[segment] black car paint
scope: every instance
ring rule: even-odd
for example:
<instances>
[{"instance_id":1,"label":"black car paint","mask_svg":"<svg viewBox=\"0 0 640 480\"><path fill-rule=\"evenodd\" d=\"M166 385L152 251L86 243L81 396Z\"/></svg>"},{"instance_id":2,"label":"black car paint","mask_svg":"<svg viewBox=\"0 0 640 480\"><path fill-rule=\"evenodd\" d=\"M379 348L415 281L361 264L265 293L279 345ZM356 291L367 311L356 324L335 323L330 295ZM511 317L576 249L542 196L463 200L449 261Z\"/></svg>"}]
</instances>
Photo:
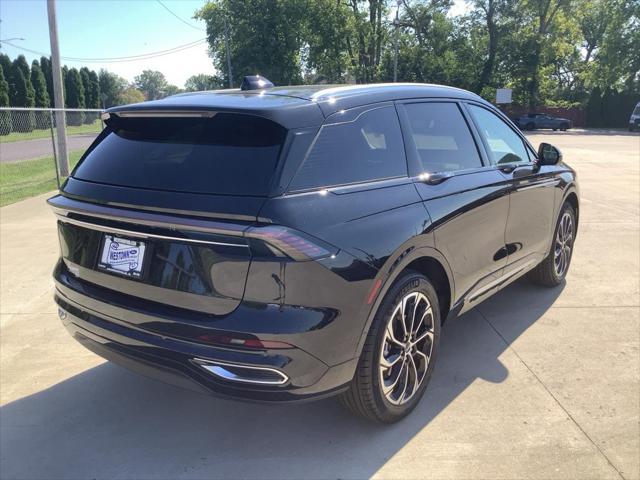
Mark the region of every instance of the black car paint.
<instances>
[{"instance_id":1,"label":"black car paint","mask_svg":"<svg viewBox=\"0 0 640 480\"><path fill-rule=\"evenodd\" d=\"M130 110L184 110L213 109L262 115L290 129L272 191L268 197L228 196L153 191L98 184L70 177L49 204L77 222L89 220L106 227L150 232L179 240L163 242L153 249L156 260L148 284L94 270L86 252L97 252L100 234L90 235L79 243L72 226L60 226L63 256L54 273L57 300L66 327L79 341L97 353L143 373L217 394L253 400L284 401L314 398L342 391L352 378L369 325L380 302L396 277L406 268L435 268L442 276L442 310L452 317L470 308L524 274L548 252L559 208L569 198L577 206L578 194L575 173L563 163L556 165L490 165L485 147L464 104L473 103L489 108L517 131L508 119L488 103L465 91L445 87L404 85L338 88L314 87L286 87L257 92L181 95L160 101L109 110L115 113ZM446 175L436 181L424 178L416 156L406 147L408 176L300 192L287 192L287 185L321 126L382 105L394 105L404 129L402 102L435 100L459 103L473 135L484 166ZM312 262L241 253L230 247L215 246L216 264L225 268L223 278L237 278L230 287L215 281L213 272L202 269L202 248L178 239L205 239L250 244L249 228L258 225L285 225L336 247L336 254ZM196 358L275 368L285 372L291 380L281 386L237 384L215 378L192 361ZM200 295L166 295L180 287L170 282L172 266L164 259L181 254L182 267L189 266L199 274L187 288L198 287ZM219 343L216 339L230 338L285 342L294 348L254 349Z\"/></svg>"}]
</instances>

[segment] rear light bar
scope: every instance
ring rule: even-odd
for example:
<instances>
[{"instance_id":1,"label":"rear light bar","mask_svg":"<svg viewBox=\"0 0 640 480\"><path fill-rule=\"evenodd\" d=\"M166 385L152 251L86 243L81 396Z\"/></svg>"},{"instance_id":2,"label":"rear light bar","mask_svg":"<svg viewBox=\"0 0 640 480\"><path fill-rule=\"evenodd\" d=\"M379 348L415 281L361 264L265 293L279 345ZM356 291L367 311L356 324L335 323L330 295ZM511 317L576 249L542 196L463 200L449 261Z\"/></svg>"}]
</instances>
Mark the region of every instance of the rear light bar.
<instances>
[{"instance_id":1,"label":"rear light bar","mask_svg":"<svg viewBox=\"0 0 640 480\"><path fill-rule=\"evenodd\" d=\"M314 260L330 256L334 256L338 253L338 249L328 244L310 236L295 230L286 227L278 226L266 226L262 227L251 227L245 231L245 236L261 240L276 248L291 258L299 261Z\"/></svg>"},{"instance_id":2,"label":"rear light bar","mask_svg":"<svg viewBox=\"0 0 640 480\"><path fill-rule=\"evenodd\" d=\"M106 112L101 114L101 119L107 123L112 117L129 118L185 118L189 117L202 118L211 118L215 116L217 112L213 111L209 111L195 110L191 111L171 110L147 110L142 109L138 110Z\"/></svg>"},{"instance_id":3,"label":"rear light bar","mask_svg":"<svg viewBox=\"0 0 640 480\"><path fill-rule=\"evenodd\" d=\"M305 233L284 226L270 225L248 227L244 224L237 224L214 220L197 219L158 212L139 211L78 201L60 195L56 195L47 201L57 215L69 223L81 221L71 217L70 214L80 215L85 217L131 224L129 235L135 233L134 225L183 231L185 233L192 232L227 235L250 238L259 240L294 260L300 261L315 260L336 255L339 249Z\"/></svg>"}]
</instances>

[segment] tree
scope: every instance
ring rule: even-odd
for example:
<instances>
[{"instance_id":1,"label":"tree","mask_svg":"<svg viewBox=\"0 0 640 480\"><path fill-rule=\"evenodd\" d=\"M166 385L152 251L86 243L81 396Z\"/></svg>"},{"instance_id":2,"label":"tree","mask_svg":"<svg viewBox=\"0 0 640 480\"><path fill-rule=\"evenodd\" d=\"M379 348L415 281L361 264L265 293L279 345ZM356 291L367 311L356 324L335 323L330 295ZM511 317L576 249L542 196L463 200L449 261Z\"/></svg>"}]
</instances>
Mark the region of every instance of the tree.
<instances>
[{"instance_id":1,"label":"tree","mask_svg":"<svg viewBox=\"0 0 640 480\"><path fill-rule=\"evenodd\" d=\"M9 107L9 85L5 78L3 70L3 66L4 62L0 61L0 107ZM12 127L10 112L4 111L0 111L0 135L6 135L11 133Z\"/></svg>"},{"instance_id":2,"label":"tree","mask_svg":"<svg viewBox=\"0 0 640 480\"><path fill-rule=\"evenodd\" d=\"M45 78L37 60L33 60L31 68L31 80L34 90L35 106L39 108L48 108L50 104L49 96L47 91ZM34 113L37 128L42 129L49 128L51 120L48 112L39 111Z\"/></svg>"},{"instance_id":3,"label":"tree","mask_svg":"<svg viewBox=\"0 0 640 480\"><path fill-rule=\"evenodd\" d=\"M99 81L97 73L92 70L89 73L89 86L88 91L85 92L85 101L87 108L98 109L100 108L100 97L101 95Z\"/></svg>"},{"instance_id":4,"label":"tree","mask_svg":"<svg viewBox=\"0 0 640 480\"><path fill-rule=\"evenodd\" d=\"M66 102L68 107L71 108L80 109L85 108L85 98L84 89L80 73L76 68L71 68L66 75L66 89L67 93ZM69 112L67 115L67 125L81 125L84 120L84 115L80 112Z\"/></svg>"},{"instance_id":5,"label":"tree","mask_svg":"<svg viewBox=\"0 0 640 480\"><path fill-rule=\"evenodd\" d=\"M30 69L27 61L24 55L20 55L14 60L13 65L19 68L20 68L26 80L30 78Z\"/></svg>"},{"instance_id":6,"label":"tree","mask_svg":"<svg viewBox=\"0 0 640 480\"><path fill-rule=\"evenodd\" d=\"M529 109L533 110L539 103L541 71L542 58L544 49L548 43L548 36L555 25L560 14L570 6L570 0L527 0L526 5L533 12L534 32L529 45L530 53L527 60L529 75L527 89Z\"/></svg>"},{"instance_id":7,"label":"tree","mask_svg":"<svg viewBox=\"0 0 640 480\"><path fill-rule=\"evenodd\" d=\"M163 74L158 71L148 70L144 70L141 74L135 77L134 81L135 87L143 93L148 101L162 98L167 95L165 94L168 84Z\"/></svg>"},{"instance_id":8,"label":"tree","mask_svg":"<svg viewBox=\"0 0 640 480\"><path fill-rule=\"evenodd\" d=\"M163 93L163 97L179 94L184 92L184 90L172 84L168 84L165 88Z\"/></svg>"},{"instance_id":9,"label":"tree","mask_svg":"<svg viewBox=\"0 0 640 480\"><path fill-rule=\"evenodd\" d=\"M350 75L354 72L357 61L350 56L349 46L355 37L354 23L351 19L353 14L347 3L333 0L318 0L309 2L306 10L305 21L302 34L304 39L303 56L303 75L306 82L315 83L321 82L328 83L342 83L350 80Z\"/></svg>"},{"instance_id":10,"label":"tree","mask_svg":"<svg viewBox=\"0 0 640 480\"><path fill-rule=\"evenodd\" d=\"M83 67L79 69L79 73L83 88L83 91L85 95L85 106L87 98L90 87L89 69L87 67Z\"/></svg>"},{"instance_id":11,"label":"tree","mask_svg":"<svg viewBox=\"0 0 640 480\"><path fill-rule=\"evenodd\" d=\"M5 54L1 53L0 54L0 65L2 68L5 76L5 80L7 78L12 67L12 61L11 61L9 56Z\"/></svg>"},{"instance_id":12,"label":"tree","mask_svg":"<svg viewBox=\"0 0 640 480\"><path fill-rule=\"evenodd\" d=\"M19 107L34 108L35 102L32 86L29 90L30 83L28 84L24 76L22 69L14 62L10 71L9 90L9 95L12 106ZM32 131L35 127L35 118L32 111L25 114L21 112L13 112L12 122L15 131L26 132Z\"/></svg>"},{"instance_id":13,"label":"tree","mask_svg":"<svg viewBox=\"0 0 640 480\"><path fill-rule=\"evenodd\" d=\"M482 67L474 87L475 92L481 93L485 87L490 85L495 87L493 80L496 63L502 44L509 31L514 29L513 21L514 15L514 0L473 0L472 4L474 8L471 14L471 18L473 26L479 34L480 46L484 48ZM469 38L470 42L475 42L474 34L470 33Z\"/></svg>"},{"instance_id":14,"label":"tree","mask_svg":"<svg viewBox=\"0 0 640 480\"><path fill-rule=\"evenodd\" d=\"M37 60L32 61L31 74L31 82L34 88L35 106L41 108L48 108L50 104L50 100L46 85L46 79Z\"/></svg>"},{"instance_id":15,"label":"tree","mask_svg":"<svg viewBox=\"0 0 640 480\"><path fill-rule=\"evenodd\" d=\"M222 73L225 85L229 85L229 80L226 57L228 48L231 59L235 86L239 85L245 75L261 74L279 85L296 84L302 82L301 67L301 52L303 45L301 33L306 13L305 8L307 2L299 0L256 0L249 2L242 0L215 0L209 2L195 14L196 18L206 21L208 42L216 70ZM224 38L228 37L228 45Z\"/></svg>"},{"instance_id":16,"label":"tree","mask_svg":"<svg viewBox=\"0 0 640 480\"><path fill-rule=\"evenodd\" d=\"M117 104L128 104L144 102L145 98L144 94L140 91L133 87L129 87L120 93L119 95Z\"/></svg>"},{"instance_id":17,"label":"tree","mask_svg":"<svg viewBox=\"0 0 640 480\"><path fill-rule=\"evenodd\" d=\"M64 64L61 68L61 78L63 94L64 104L65 107L69 107L67 88L67 79L69 72L69 68L65 65Z\"/></svg>"},{"instance_id":18,"label":"tree","mask_svg":"<svg viewBox=\"0 0 640 480\"><path fill-rule=\"evenodd\" d=\"M189 92L196 91L203 91L224 88L223 82L220 77L204 74L198 74L190 77L186 80L185 85L185 90Z\"/></svg>"},{"instance_id":19,"label":"tree","mask_svg":"<svg viewBox=\"0 0 640 480\"><path fill-rule=\"evenodd\" d=\"M599 87L603 90L609 87L632 93L640 91L640 42L640 2L625 0L609 0L605 5L607 24L599 46L595 52L593 65L586 83Z\"/></svg>"},{"instance_id":20,"label":"tree","mask_svg":"<svg viewBox=\"0 0 640 480\"><path fill-rule=\"evenodd\" d=\"M104 108L108 108L112 106L120 104L119 99L120 95L124 92L127 87L127 81L121 77L106 70L101 69L98 74L98 79L101 104Z\"/></svg>"},{"instance_id":21,"label":"tree","mask_svg":"<svg viewBox=\"0 0 640 480\"><path fill-rule=\"evenodd\" d=\"M42 56L40 59L40 67L44 76L47 90L49 98L49 106L54 109L54 105L55 107L52 71L52 66L51 61L49 57Z\"/></svg>"},{"instance_id":22,"label":"tree","mask_svg":"<svg viewBox=\"0 0 640 480\"><path fill-rule=\"evenodd\" d=\"M364 11L359 9L360 0L349 0L348 4L352 11L352 20L355 26L355 38L347 40L347 48L352 64L355 68L356 81L364 83L375 81L378 76L378 68L380 64L383 46L389 30L383 25L382 19L386 12L385 0L367 0ZM409 2L405 1L403 6L410 12Z\"/></svg>"},{"instance_id":23,"label":"tree","mask_svg":"<svg viewBox=\"0 0 640 480\"><path fill-rule=\"evenodd\" d=\"M89 103L94 100L91 97L92 93L91 89L92 89L90 77L90 70L86 67L82 67L79 71L81 82L83 87L84 97L84 108L88 108ZM85 112L83 121L85 124L89 124L94 123L96 115Z\"/></svg>"},{"instance_id":24,"label":"tree","mask_svg":"<svg viewBox=\"0 0 640 480\"><path fill-rule=\"evenodd\" d=\"M601 92L599 88L595 87L592 91L589 97L586 107L586 120L587 126L594 127L601 127L603 124L603 116L602 103Z\"/></svg>"}]
</instances>

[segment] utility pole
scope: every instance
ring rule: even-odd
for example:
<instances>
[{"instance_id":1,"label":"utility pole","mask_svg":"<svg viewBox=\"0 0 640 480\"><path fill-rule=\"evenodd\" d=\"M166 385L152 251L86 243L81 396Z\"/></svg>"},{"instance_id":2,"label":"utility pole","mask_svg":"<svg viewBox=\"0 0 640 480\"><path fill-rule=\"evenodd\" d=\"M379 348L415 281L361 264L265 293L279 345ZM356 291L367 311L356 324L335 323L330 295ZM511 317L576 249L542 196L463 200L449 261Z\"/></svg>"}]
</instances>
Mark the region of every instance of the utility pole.
<instances>
[{"instance_id":1,"label":"utility pole","mask_svg":"<svg viewBox=\"0 0 640 480\"><path fill-rule=\"evenodd\" d=\"M58 171L60 176L65 177L69 176L69 171L67 147L67 141L65 125L64 99L61 70L56 17L55 0L47 0L47 6L51 51L52 73L54 96L55 118L57 137L57 155Z\"/></svg>"},{"instance_id":2,"label":"utility pole","mask_svg":"<svg viewBox=\"0 0 640 480\"><path fill-rule=\"evenodd\" d=\"M399 18L399 11L401 0L397 0L397 5L396 14L394 22L395 31L394 32L394 73L393 82L396 83L397 81L398 56L398 51L399 47L398 42Z\"/></svg>"},{"instance_id":3,"label":"utility pole","mask_svg":"<svg viewBox=\"0 0 640 480\"><path fill-rule=\"evenodd\" d=\"M228 34L229 36L228 28L228 24L226 15L225 13L224 23L224 27L225 31L224 32L226 57L228 70L229 88L233 88L233 80L231 64L231 59L229 45L229 41Z\"/></svg>"}]
</instances>

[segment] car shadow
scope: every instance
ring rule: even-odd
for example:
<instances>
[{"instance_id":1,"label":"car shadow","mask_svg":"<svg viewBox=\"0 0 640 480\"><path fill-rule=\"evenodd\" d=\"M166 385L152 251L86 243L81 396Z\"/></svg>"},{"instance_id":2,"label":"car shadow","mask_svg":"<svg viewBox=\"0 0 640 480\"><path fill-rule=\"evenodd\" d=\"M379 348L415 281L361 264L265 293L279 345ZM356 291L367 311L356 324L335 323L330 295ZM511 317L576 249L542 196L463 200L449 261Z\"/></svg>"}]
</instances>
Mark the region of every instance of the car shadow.
<instances>
[{"instance_id":1,"label":"car shadow","mask_svg":"<svg viewBox=\"0 0 640 480\"><path fill-rule=\"evenodd\" d=\"M519 335L535 323L556 300L563 288L543 289L521 280L462 317L449 322L444 326L440 357L427 393L412 415L397 424L386 426L372 424L346 412L335 399L295 405L267 405L227 401L183 390L135 375L109 363L90 369L42 391L3 406L0 410L0 473L2 478L367 478L376 472L473 382L479 379L495 383L503 382L510 373L498 358Z\"/></svg>"}]
</instances>

